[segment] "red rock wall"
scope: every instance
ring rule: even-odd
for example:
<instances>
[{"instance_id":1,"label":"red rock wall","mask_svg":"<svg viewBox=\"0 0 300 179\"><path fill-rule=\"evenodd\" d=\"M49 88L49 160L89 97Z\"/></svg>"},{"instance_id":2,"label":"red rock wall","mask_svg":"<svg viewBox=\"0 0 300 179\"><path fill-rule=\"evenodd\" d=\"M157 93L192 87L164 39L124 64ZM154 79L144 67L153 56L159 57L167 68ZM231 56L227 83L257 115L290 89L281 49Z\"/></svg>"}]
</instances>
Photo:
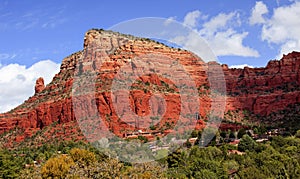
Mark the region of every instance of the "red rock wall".
<instances>
[{"instance_id":1,"label":"red rock wall","mask_svg":"<svg viewBox=\"0 0 300 179\"><path fill-rule=\"evenodd\" d=\"M276 60L271 60L265 68L250 68L246 67L243 69L228 69L226 65L223 65L227 86L227 92L228 96L227 105L227 109L233 110L238 109L245 109L253 112L257 114L266 115L270 114L272 112L284 109L290 104L300 103L300 53L294 52L283 57L280 61Z\"/></svg>"},{"instance_id":2,"label":"red rock wall","mask_svg":"<svg viewBox=\"0 0 300 179\"><path fill-rule=\"evenodd\" d=\"M80 114L74 115L73 99L71 93L74 81L79 72L93 71L97 74L95 79L96 85L94 86L97 90L94 101L102 118L106 119L105 125L116 134L121 135L124 131L133 130L136 128L134 121L130 121L131 117L129 116L123 121L118 117L114 109L113 103L117 103L121 109L123 104L122 99L113 99L110 90L113 79L120 68L129 63L131 59L144 54L154 53L162 55L176 60L185 67L185 70L189 72L191 77L195 82L198 90L200 107L199 112L201 116L205 117L211 109L211 102L209 86L207 74L207 66L204 62L195 60L195 56L187 51L170 48L149 40L126 36L111 32L92 30L86 34L84 42L84 50L71 55L63 60L60 71L53 79L53 81L43 89L39 88L34 96L30 98L21 105L8 113L0 114L0 134L16 127L26 129L40 129L57 121L59 123L66 123L76 120L75 116L86 115L87 110L90 114L95 112L91 103L83 98L79 104L81 108L86 110ZM226 110L248 110L257 114L266 115L274 111L284 109L287 105L300 102L300 92L299 88L300 80L300 53L293 52L279 61L270 61L265 68L259 68L229 69L226 65L222 65L226 82L226 89L227 93ZM138 116L149 115L159 115L158 109L163 108L166 112L158 126L164 130L167 122L176 124L181 107L178 89L172 87L172 83L163 77L155 75L145 75L140 78L141 84L135 87L139 88L130 93L130 104L131 108ZM152 109L148 103L153 86L157 87L156 91L162 93L165 98L166 107L158 106L160 103L153 103ZM172 92L164 93L162 81L170 85ZM144 125L149 126L152 121L144 121ZM187 111L192 110L193 106L185 106ZM197 128L203 127L204 122L199 122ZM157 64L159 70L165 70L163 64L160 68ZM104 61L93 60L101 57ZM146 83L154 84L147 87ZM216 79L222 80L222 75ZM158 63L164 64L163 59ZM108 56L104 56L103 53L108 53ZM91 124L95 121L89 121Z\"/></svg>"}]
</instances>

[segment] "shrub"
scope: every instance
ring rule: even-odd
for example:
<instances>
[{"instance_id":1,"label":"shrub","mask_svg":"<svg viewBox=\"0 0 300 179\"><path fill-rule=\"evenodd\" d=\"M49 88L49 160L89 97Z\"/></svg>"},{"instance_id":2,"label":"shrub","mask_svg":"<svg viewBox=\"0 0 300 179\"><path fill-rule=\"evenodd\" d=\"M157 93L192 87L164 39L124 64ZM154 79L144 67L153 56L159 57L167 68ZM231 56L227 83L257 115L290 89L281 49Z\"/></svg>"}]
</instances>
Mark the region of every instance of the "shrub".
<instances>
[{"instance_id":1,"label":"shrub","mask_svg":"<svg viewBox=\"0 0 300 179\"><path fill-rule=\"evenodd\" d=\"M300 130L298 130L295 135L295 137L300 138Z\"/></svg>"},{"instance_id":2,"label":"shrub","mask_svg":"<svg viewBox=\"0 0 300 179\"><path fill-rule=\"evenodd\" d=\"M71 157L70 157L66 155L61 155L59 156L54 158L50 158L44 165L41 170L42 177L45 178L65 178L67 175L70 169L70 167L74 165L74 162Z\"/></svg>"},{"instance_id":3,"label":"shrub","mask_svg":"<svg viewBox=\"0 0 300 179\"><path fill-rule=\"evenodd\" d=\"M70 155L74 162L78 163L80 165L89 165L95 162L96 161L96 157L94 153L91 152L84 149L74 148L70 151Z\"/></svg>"},{"instance_id":4,"label":"shrub","mask_svg":"<svg viewBox=\"0 0 300 179\"><path fill-rule=\"evenodd\" d=\"M252 151L254 151L256 149L257 145L257 144L250 136L246 134L246 135L243 136L238 145L238 149L239 151L243 151L243 152L247 150Z\"/></svg>"}]
</instances>

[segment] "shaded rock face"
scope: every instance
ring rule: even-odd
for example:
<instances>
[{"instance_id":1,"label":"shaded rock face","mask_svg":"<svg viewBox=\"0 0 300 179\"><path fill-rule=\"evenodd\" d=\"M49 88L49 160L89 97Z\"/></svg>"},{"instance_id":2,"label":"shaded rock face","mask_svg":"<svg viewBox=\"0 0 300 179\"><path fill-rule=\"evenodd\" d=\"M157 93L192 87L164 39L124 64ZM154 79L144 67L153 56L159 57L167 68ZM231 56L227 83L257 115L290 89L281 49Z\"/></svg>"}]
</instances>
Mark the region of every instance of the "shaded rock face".
<instances>
[{"instance_id":1,"label":"shaded rock face","mask_svg":"<svg viewBox=\"0 0 300 179\"><path fill-rule=\"evenodd\" d=\"M35 93L39 93L45 89L44 80L41 76L40 79L39 77L36 81L35 88Z\"/></svg>"},{"instance_id":2,"label":"shaded rock face","mask_svg":"<svg viewBox=\"0 0 300 179\"><path fill-rule=\"evenodd\" d=\"M198 113L202 119L208 115L212 105L211 92L208 76L208 65L187 51L171 48L153 41L100 30L91 30L86 33L84 41L84 49L65 58L62 62L59 73L55 75L51 83L44 87L44 81L41 77L36 81L35 94L18 107L7 113L0 114L0 134L16 127L27 130L24 136L19 137L17 141L31 135L31 131L39 130L55 122L59 124L70 124L75 125L74 121L80 120L87 114L95 114L95 109L90 102L91 101L96 105L96 111L104 121L101 125L94 121L88 119L84 122L94 128L88 137L94 138L103 126L121 137L126 132L155 125L158 129L165 130L175 126L179 118L181 110L192 111L195 106L200 106ZM279 61L270 61L265 68L259 68L229 69L227 65L222 65L226 84L226 110L247 110L259 115L267 115L272 112L286 108L288 105L300 102L300 53L294 52L285 56ZM132 84L129 98L111 93L111 87L114 79L119 70L126 65L134 70L138 70L137 65L131 62L134 58L153 53L163 55L183 65L195 82L200 101L186 105L180 103L180 96L177 88L172 81L162 75L148 74L143 75ZM96 74L96 78L90 80L95 80L95 94L91 94L91 100L88 95L82 98L76 97L77 101L74 106L74 97L72 93L75 84L77 90L84 90L84 83L76 80L77 74L91 71ZM131 115L119 117L122 113L127 115L125 101L129 101L130 110L140 117L149 115L153 117L146 119L137 123ZM158 59L155 65L159 71L165 70L164 61ZM206 124L200 119L196 125L197 130L203 128ZM76 111L76 116L73 108L79 108L83 111ZM101 62L93 59L102 58ZM182 122L189 122L186 117ZM118 103L118 109L113 105ZM221 76L215 80L222 80ZM159 92L159 97L155 96ZM158 123L157 118L161 119ZM150 65L145 63L144 66Z\"/></svg>"}]
</instances>

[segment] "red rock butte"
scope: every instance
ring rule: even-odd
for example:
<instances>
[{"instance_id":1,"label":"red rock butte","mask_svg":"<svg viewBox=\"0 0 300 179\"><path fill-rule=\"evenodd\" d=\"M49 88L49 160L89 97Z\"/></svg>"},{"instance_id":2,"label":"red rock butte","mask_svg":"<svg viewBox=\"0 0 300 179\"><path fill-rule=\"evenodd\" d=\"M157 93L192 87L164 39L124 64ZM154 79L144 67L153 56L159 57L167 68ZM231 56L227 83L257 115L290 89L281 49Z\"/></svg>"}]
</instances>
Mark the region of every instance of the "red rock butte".
<instances>
[{"instance_id":1,"label":"red rock butte","mask_svg":"<svg viewBox=\"0 0 300 179\"><path fill-rule=\"evenodd\" d=\"M179 117L182 105L186 111L192 111L193 105L187 106L180 103L180 96L178 89L170 79L160 75L150 74L139 77L131 87L129 98L130 108L137 116L158 116L163 114L159 122L155 123L157 119L153 117L149 120L139 121L139 124L129 116L121 117L117 115L113 104L117 104L121 111L127 111L122 98L113 98L111 92L111 87L118 70L128 64L133 70L135 66L131 59L148 54L157 54L162 55L182 65L194 81L199 97L199 105L195 100L195 106L200 105L198 112L201 120L197 120L196 129L203 128L205 124L204 120L209 114L212 103L210 86L208 76L208 65L189 51L176 48L169 47L149 39L140 38L109 31L92 29L85 34L83 50L75 53L63 59L59 72L45 88L43 78L36 79L35 94L19 106L8 112L0 114L0 134L13 129L19 128L25 131L16 141L21 141L35 132L54 123L65 126L69 126L69 131L57 135L67 135L81 132L71 127L78 124L76 118L82 118L85 114L94 112L93 106L86 99L88 95L83 97L80 103L76 102L74 107L72 91L76 80L76 90L80 92L80 85L86 85L76 79L79 73L93 71L95 75L95 93L92 97L96 105L96 109L108 129L120 137L129 132L139 129L148 130L149 126L155 127L157 131L171 130L176 124ZM265 68L257 68L231 69L226 65L214 64L223 70L226 86L226 103L224 112L236 110L245 110L264 116L276 111L285 109L289 105L300 102L300 52L292 52L281 59L270 61ZM89 137L94 138L97 134L97 122L87 119L87 121L93 129ZM155 65L157 71L167 70L163 60L158 59ZM158 91L164 99L165 103L151 97ZM74 108L80 107L81 111L74 113ZM149 99L154 99L151 104L149 106ZM75 98L80 101L80 96Z\"/></svg>"}]
</instances>

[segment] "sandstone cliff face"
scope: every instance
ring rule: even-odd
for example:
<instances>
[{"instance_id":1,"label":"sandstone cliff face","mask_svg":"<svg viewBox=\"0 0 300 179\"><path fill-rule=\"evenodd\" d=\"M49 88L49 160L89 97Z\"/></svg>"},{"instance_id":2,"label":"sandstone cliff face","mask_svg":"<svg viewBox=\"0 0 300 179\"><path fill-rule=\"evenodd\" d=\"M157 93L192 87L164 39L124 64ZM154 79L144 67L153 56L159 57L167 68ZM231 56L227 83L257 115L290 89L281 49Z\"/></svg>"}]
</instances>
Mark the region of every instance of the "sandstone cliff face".
<instances>
[{"instance_id":1,"label":"sandstone cliff face","mask_svg":"<svg viewBox=\"0 0 300 179\"><path fill-rule=\"evenodd\" d=\"M195 106L200 105L199 114L204 118L208 115L212 105L211 92L208 77L208 65L187 51L168 47L164 45L150 40L99 30L91 30L86 33L84 41L84 50L73 54L63 60L61 65L60 72L55 76L50 84L44 87L42 78L37 80L36 93L21 105L9 112L0 115L0 133L16 128L27 130L19 140L31 135L33 131L39 130L54 123L76 125L76 120L82 120L83 116L99 113L100 117L105 120L103 124L94 123L95 121L86 121L86 123L93 127L93 132L88 137L95 138L97 131L101 129L101 125L105 125L110 130L121 137L124 132L135 130L139 128L148 128L153 125L162 130L174 127L179 118L182 108L189 112L194 111ZM300 102L300 92L299 88L300 82L300 53L294 51L279 61L270 61L265 68L259 68L229 69L226 65L222 65L226 82L226 110L249 110L256 114L267 115L272 112L286 108L290 104ZM188 105L179 103L181 98L177 86L165 75L154 75L169 68L165 63L165 59L156 59L157 64L150 64L143 61L138 65L133 63L132 59L148 54L156 54L172 60L184 66L195 83L200 100ZM155 73L143 75L133 83L129 97L119 95L115 98L110 89L115 78L120 81L125 80L117 76L118 72L125 66L137 71L140 66L152 66ZM72 92L87 90L89 80L95 82L90 89L95 89L95 93L82 97L78 96L74 97ZM152 116L152 118L143 118L138 125L132 114L125 112L129 110L126 106L127 100L132 111L138 116ZM179 80L185 79L179 70L174 72ZM201 120L197 123L196 128L201 128L206 124ZM80 81L77 76L82 73L86 75L84 80ZM158 116L162 119L159 123L155 123ZM130 116L120 117L120 113ZM188 118L184 118L182 122L188 122ZM222 80L220 75L215 81ZM93 106L91 100L96 106L96 112ZM74 108L83 110L74 112ZM113 105L118 103L118 109ZM160 96L154 96L158 92Z\"/></svg>"},{"instance_id":2,"label":"sandstone cliff face","mask_svg":"<svg viewBox=\"0 0 300 179\"><path fill-rule=\"evenodd\" d=\"M300 77L299 79L300 71L300 52L293 52L284 56L280 61L276 60L270 61L265 68L250 68L246 67L243 69L228 69L226 65L223 65L223 67L227 85L228 98L227 103L227 109L235 110L236 109L245 109L251 111L256 114L266 115L276 111L285 109L290 104L300 103Z\"/></svg>"}]
</instances>

